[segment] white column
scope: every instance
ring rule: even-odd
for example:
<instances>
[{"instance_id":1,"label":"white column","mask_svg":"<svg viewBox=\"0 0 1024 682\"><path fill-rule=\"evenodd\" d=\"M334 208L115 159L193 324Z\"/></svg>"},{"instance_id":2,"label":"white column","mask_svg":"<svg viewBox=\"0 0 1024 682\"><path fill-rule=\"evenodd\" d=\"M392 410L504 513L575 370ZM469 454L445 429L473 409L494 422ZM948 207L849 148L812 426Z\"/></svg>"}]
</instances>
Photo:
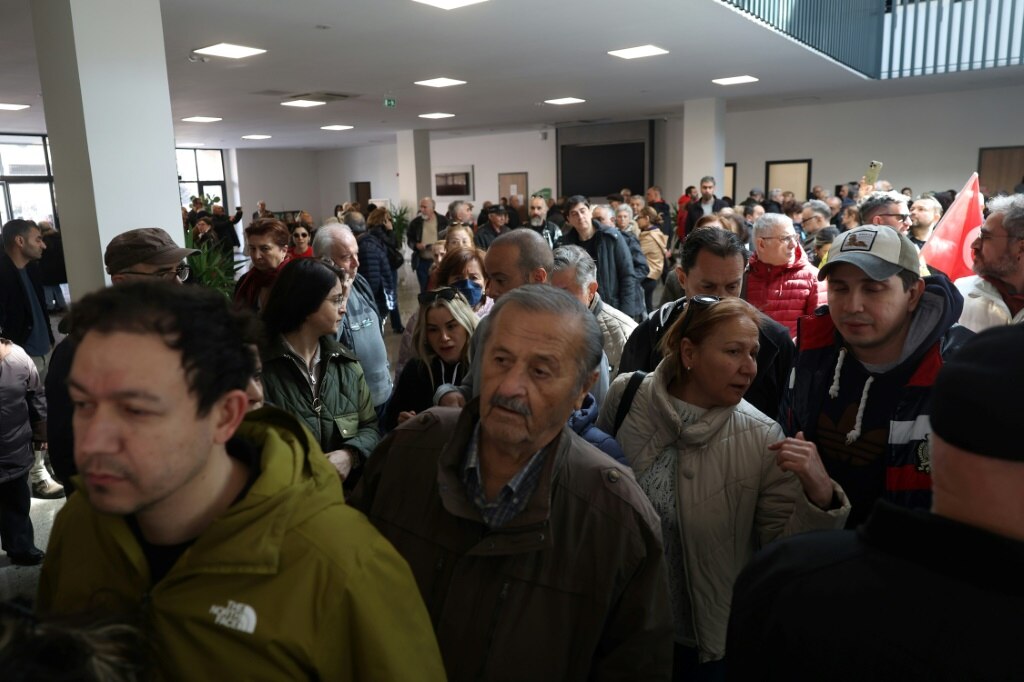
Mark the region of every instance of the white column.
<instances>
[{"instance_id":1,"label":"white column","mask_svg":"<svg viewBox=\"0 0 1024 682\"><path fill-rule=\"evenodd\" d=\"M663 197L666 202L674 204L687 185L696 184L695 180L687 181L683 168L684 125L682 116L671 116L665 121L664 130L664 142L661 148L665 159L665 173L663 181Z\"/></svg>"},{"instance_id":2,"label":"white column","mask_svg":"<svg viewBox=\"0 0 1024 682\"><path fill-rule=\"evenodd\" d=\"M715 177L716 182L721 188L725 161L725 107L723 99L707 98L684 102L684 114L682 122L682 186L699 185L700 178L707 175Z\"/></svg>"},{"instance_id":3,"label":"white column","mask_svg":"<svg viewBox=\"0 0 1024 682\"><path fill-rule=\"evenodd\" d=\"M419 200L426 196L433 196L429 131L425 130L404 130L397 132L397 156L399 203L410 207L410 217L415 215Z\"/></svg>"},{"instance_id":4,"label":"white column","mask_svg":"<svg viewBox=\"0 0 1024 682\"><path fill-rule=\"evenodd\" d=\"M132 228L161 227L182 244L184 240L179 200L173 129L159 0L47 0L30 3L43 97L70 286L76 299L108 283L102 260L104 248L114 236Z\"/></svg>"}]
</instances>

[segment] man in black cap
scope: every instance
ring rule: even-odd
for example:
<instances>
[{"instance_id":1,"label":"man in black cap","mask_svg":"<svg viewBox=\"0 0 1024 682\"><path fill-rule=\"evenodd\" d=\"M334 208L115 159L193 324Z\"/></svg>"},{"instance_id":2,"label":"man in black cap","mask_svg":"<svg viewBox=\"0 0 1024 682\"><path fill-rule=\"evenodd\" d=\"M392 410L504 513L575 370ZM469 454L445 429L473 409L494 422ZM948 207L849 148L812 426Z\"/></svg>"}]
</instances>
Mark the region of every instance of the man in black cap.
<instances>
[{"instance_id":1,"label":"man in black cap","mask_svg":"<svg viewBox=\"0 0 1024 682\"><path fill-rule=\"evenodd\" d=\"M506 208L500 204L496 204L486 209L487 213L488 223L479 227L473 241L480 248L486 250L497 237L506 231L506 226L508 222L508 214Z\"/></svg>"},{"instance_id":2,"label":"man in black cap","mask_svg":"<svg viewBox=\"0 0 1024 682\"><path fill-rule=\"evenodd\" d=\"M108 244L104 256L104 263L114 285L125 282L163 279L180 284L189 276L189 268L184 259L200 251L182 248L162 228L138 228L119 234ZM71 476L77 473L73 457L72 408L66 383L73 359L76 345L72 337L68 335L54 350L45 383L48 403L49 451L51 465L68 493L73 491Z\"/></svg>"},{"instance_id":3,"label":"man in black cap","mask_svg":"<svg viewBox=\"0 0 1024 682\"><path fill-rule=\"evenodd\" d=\"M771 545L748 566L736 583L728 641L729 673L737 679L924 680L1019 679L1019 645L1024 626L1024 592L1020 578L1024 562L1024 457L1019 435L1022 404L1017 384L1012 379L1024 375L1024 327L1011 326L989 330L968 341L940 371L933 390L931 457L933 496L931 512L906 510L880 501L859 531L835 531L802 535Z\"/></svg>"}]
</instances>

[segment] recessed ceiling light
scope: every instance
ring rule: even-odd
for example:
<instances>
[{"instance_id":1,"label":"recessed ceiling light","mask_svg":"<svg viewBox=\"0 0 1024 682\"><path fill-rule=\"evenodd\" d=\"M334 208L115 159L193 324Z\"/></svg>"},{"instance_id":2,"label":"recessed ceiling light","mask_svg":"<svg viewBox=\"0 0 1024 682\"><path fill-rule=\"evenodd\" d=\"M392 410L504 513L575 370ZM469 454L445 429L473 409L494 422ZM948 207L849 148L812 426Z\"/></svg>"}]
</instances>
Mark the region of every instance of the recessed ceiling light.
<instances>
[{"instance_id":1,"label":"recessed ceiling light","mask_svg":"<svg viewBox=\"0 0 1024 682\"><path fill-rule=\"evenodd\" d=\"M573 97L564 97L555 99L545 100L545 103L549 104L558 105L567 105L572 104L583 103L587 100Z\"/></svg>"},{"instance_id":2,"label":"recessed ceiling light","mask_svg":"<svg viewBox=\"0 0 1024 682\"><path fill-rule=\"evenodd\" d=\"M175 144L178 147L200 147L205 146L205 143L197 142L185 143L187 142L180 142Z\"/></svg>"},{"instance_id":3,"label":"recessed ceiling light","mask_svg":"<svg viewBox=\"0 0 1024 682\"><path fill-rule=\"evenodd\" d=\"M420 118L433 119L440 119L453 117L456 115L449 113L439 113L433 113L423 114L419 115Z\"/></svg>"},{"instance_id":4,"label":"recessed ceiling light","mask_svg":"<svg viewBox=\"0 0 1024 682\"><path fill-rule=\"evenodd\" d=\"M618 50L610 51L607 54L625 59L632 59L659 55L668 54L668 51L653 45L648 44L640 46Z\"/></svg>"},{"instance_id":5,"label":"recessed ceiling light","mask_svg":"<svg viewBox=\"0 0 1024 682\"><path fill-rule=\"evenodd\" d=\"M194 53L213 56L237 59L258 55L267 52L263 49L255 48L227 43L221 43L194 50Z\"/></svg>"},{"instance_id":6,"label":"recessed ceiling light","mask_svg":"<svg viewBox=\"0 0 1024 682\"><path fill-rule=\"evenodd\" d=\"M340 131L353 129L354 126L348 125L343 125L338 124L334 125L321 126L321 130L336 131Z\"/></svg>"},{"instance_id":7,"label":"recessed ceiling light","mask_svg":"<svg viewBox=\"0 0 1024 682\"><path fill-rule=\"evenodd\" d=\"M282 102L281 105L284 106L297 107L304 108L320 106L327 103L324 101L298 99Z\"/></svg>"},{"instance_id":8,"label":"recessed ceiling light","mask_svg":"<svg viewBox=\"0 0 1024 682\"><path fill-rule=\"evenodd\" d=\"M731 77L717 79L713 79L712 82L723 86L758 82L760 79L747 75Z\"/></svg>"},{"instance_id":9,"label":"recessed ceiling light","mask_svg":"<svg viewBox=\"0 0 1024 682\"><path fill-rule=\"evenodd\" d=\"M184 122L209 123L216 122L223 120L223 119L218 117L198 116L194 116L181 119Z\"/></svg>"},{"instance_id":10,"label":"recessed ceiling light","mask_svg":"<svg viewBox=\"0 0 1024 682\"><path fill-rule=\"evenodd\" d=\"M415 2L432 6L440 9L447 10L455 9L470 5L481 3L487 0L412 0Z\"/></svg>"},{"instance_id":11,"label":"recessed ceiling light","mask_svg":"<svg viewBox=\"0 0 1024 682\"><path fill-rule=\"evenodd\" d=\"M243 135L241 139L252 140L262 140L269 139L273 136L262 134L253 134L249 135Z\"/></svg>"},{"instance_id":12,"label":"recessed ceiling light","mask_svg":"<svg viewBox=\"0 0 1024 682\"><path fill-rule=\"evenodd\" d=\"M11 111L16 111L26 109L30 107L30 105L4 103L0 103L0 110Z\"/></svg>"},{"instance_id":13,"label":"recessed ceiling light","mask_svg":"<svg viewBox=\"0 0 1024 682\"><path fill-rule=\"evenodd\" d=\"M434 78L434 79L418 81L414 83L418 85L439 88L466 84L466 81L457 80L444 77Z\"/></svg>"}]
</instances>

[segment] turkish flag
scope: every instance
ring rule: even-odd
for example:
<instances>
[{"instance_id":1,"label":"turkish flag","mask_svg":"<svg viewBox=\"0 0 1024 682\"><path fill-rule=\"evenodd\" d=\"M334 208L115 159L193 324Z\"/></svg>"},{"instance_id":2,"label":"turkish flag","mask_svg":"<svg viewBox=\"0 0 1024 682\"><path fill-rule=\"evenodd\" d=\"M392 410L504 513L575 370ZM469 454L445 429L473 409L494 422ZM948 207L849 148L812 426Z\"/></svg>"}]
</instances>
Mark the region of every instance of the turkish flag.
<instances>
[{"instance_id":1,"label":"turkish flag","mask_svg":"<svg viewBox=\"0 0 1024 682\"><path fill-rule=\"evenodd\" d=\"M983 198L980 192L978 175L976 171L941 218L922 250L921 255L928 265L947 274L950 280L973 275L972 265L974 260L971 246L980 234L980 229L984 222L983 209Z\"/></svg>"}]
</instances>

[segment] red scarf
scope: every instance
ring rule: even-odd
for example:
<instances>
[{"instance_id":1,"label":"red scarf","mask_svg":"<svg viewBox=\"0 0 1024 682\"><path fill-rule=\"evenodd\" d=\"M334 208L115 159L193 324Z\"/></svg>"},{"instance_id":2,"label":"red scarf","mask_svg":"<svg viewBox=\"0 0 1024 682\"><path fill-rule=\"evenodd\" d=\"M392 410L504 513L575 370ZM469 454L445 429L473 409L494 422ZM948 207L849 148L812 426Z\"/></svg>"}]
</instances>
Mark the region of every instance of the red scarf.
<instances>
[{"instance_id":1,"label":"red scarf","mask_svg":"<svg viewBox=\"0 0 1024 682\"><path fill-rule=\"evenodd\" d=\"M281 270L291 259L291 255L287 254L275 270L267 271L251 268L239 281L235 291L234 298L235 302L254 311L259 309L259 298L261 291L272 286Z\"/></svg>"}]
</instances>

